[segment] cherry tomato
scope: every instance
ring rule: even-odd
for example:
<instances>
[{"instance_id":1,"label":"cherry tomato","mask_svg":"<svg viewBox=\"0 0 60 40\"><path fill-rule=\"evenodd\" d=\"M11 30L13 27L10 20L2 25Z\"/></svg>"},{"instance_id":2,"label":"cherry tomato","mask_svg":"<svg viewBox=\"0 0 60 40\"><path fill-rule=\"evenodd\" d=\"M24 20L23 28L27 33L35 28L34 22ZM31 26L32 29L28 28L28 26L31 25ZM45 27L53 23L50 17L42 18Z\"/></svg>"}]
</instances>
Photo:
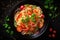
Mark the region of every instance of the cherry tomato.
<instances>
[{"instance_id":1,"label":"cherry tomato","mask_svg":"<svg viewBox=\"0 0 60 40\"><path fill-rule=\"evenodd\" d=\"M41 18L44 18L44 14L41 14Z\"/></svg>"},{"instance_id":2,"label":"cherry tomato","mask_svg":"<svg viewBox=\"0 0 60 40\"><path fill-rule=\"evenodd\" d=\"M22 31L22 27L18 26L17 29L18 32L21 32Z\"/></svg>"},{"instance_id":3,"label":"cherry tomato","mask_svg":"<svg viewBox=\"0 0 60 40\"><path fill-rule=\"evenodd\" d=\"M24 9L24 7L26 6L22 5L20 6L20 10Z\"/></svg>"},{"instance_id":4,"label":"cherry tomato","mask_svg":"<svg viewBox=\"0 0 60 40\"><path fill-rule=\"evenodd\" d=\"M52 34L52 37L55 38L57 36L54 34Z\"/></svg>"},{"instance_id":5,"label":"cherry tomato","mask_svg":"<svg viewBox=\"0 0 60 40\"><path fill-rule=\"evenodd\" d=\"M56 30L53 30L53 33L56 33Z\"/></svg>"},{"instance_id":6,"label":"cherry tomato","mask_svg":"<svg viewBox=\"0 0 60 40\"><path fill-rule=\"evenodd\" d=\"M52 32L53 30L54 29L50 28L49 31Z\"/></svg>"}]
</instances>

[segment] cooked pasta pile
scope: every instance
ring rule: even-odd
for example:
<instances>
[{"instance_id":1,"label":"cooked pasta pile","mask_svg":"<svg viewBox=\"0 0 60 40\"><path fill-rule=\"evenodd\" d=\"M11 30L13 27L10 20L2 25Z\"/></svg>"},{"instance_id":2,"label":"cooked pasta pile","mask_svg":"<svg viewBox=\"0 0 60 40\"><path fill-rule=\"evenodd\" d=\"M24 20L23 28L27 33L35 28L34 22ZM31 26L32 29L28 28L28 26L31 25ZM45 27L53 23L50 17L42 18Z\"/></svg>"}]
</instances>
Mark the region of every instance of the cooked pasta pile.
<instances>
[{"instance_id":1,"label":"cooked pasta pile","mask_svg":"<svg viewBox=\"0 0 60 40\"><path fill-rule=\"evenodd\" d=\"M16 21L14 23L17 31L22 33L23 35L28 34L33 34L37 31L43 27L44 23L44 16L42 10L39 6L27 4L23 5L21 5L18 9L20 10L18 11L17 11L14 17L14 21Z\"/></svg>"}]
</instances>

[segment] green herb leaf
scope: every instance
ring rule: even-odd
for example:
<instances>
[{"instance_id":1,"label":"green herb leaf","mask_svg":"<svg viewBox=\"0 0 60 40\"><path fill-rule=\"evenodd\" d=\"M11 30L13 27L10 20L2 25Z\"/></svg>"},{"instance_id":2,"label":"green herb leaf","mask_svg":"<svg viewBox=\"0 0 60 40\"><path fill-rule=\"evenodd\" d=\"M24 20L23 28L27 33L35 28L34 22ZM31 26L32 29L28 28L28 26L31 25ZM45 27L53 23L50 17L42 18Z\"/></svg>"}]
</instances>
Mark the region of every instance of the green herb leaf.
<instances>
[{"instance_id":1,"label":"green herb leaf","mask_svg":"<svg viewBox=\"0 0 60 40\"><path fill-rule=\"evenodd\" d=\"M10 20L8 16L6 16L5 19L7 21L9 21Z\"/></svg>"},{"instance_id":2,"label":"green herb leaf","mask_svg":"<svg viewBox=\"0 0 60 40\"><path fill-rule=\"evenodd\" d=\"M5 26L6 29L8 26L8 24L6 23L2 25Z\"/></svg>"},{"instance_id":3,"label":"green herb leaf","mask_svg":"<svg viewBox=\"0 0 60 40\"><path fill-rule=\"evenodd\" d=\"M35 17L36 15L34 13L30 16L32 17Z\"/></svg>"},{"instance_id":4,"label":"green herb leaf","mask_svg":"<svg viewBox=\"0 0 60 40\"><path fill-rule=\"evenodd\" d=\"M9 30L6 30L7 33L9 33Z\"/></svg>"},{"instance_id":5,"label":"green herb leaf","mask_svg":"<svg viewBox=\"0 0 60 40\"><path fill-rule=\"evenodd\" d=\"M48 9L48 5L43 6L47 9Z\"/></svg>"},{"instance_id":6,"label":"green herb leaf","mask_svg":"<svg viewBox=\"0 0 60 40\"><path fill-rule=\"evenodd\" d=\"M13 33L13 31L11 31L10 34L11 36Z\"/></svg>"},{"instance_id":7,"label":"green herb leaf","mask_svg":"<svg viewBox=\"0 0 60 40\"><path fill-rule=\"evenodd\" d=\"M36 22L35 18L35 14L32 14L31 16L31 20L34 22Z\"/></svg>"},{"instance_id":8,"label":"green herb leaf","mask_svg":"<svg viewBox=\"0 0 60 40\"><path fill-rule=\"evenodd\" d=\"M29 17L27 15L25 21L26 22L30 21L29 20Z\"/></svg>"},{"instance_id":9,"label":"green herb leaf","mask_svg":"<svg viewBox=\"0 0 60 40\"><path fill-rule=\"evenodd\" d=\"M32 8L34 8L32 9L36 8L36 6L35 4Z\"/></svg>"},{"instance_id":10,"label":"green herb leaf","mask_svg":"<svg viewBox=\"0 0 60 40\"><path fill-rule=\"evenodd\" d=\"M22 22L25 23L25 21L22 17Z\"/></svg>"}]
</instances>

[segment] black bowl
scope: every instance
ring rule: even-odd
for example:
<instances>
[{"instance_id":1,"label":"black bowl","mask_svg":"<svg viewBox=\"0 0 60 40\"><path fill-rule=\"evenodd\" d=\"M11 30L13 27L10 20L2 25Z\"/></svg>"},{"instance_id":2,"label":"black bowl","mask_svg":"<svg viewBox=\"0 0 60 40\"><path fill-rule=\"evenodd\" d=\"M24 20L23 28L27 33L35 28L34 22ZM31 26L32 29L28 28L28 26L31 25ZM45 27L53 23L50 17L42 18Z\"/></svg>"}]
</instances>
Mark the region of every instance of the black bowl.
<instances>
[{"instance_id":1,"label":"black bowl","mask_svg":"<svg viewBox=\"0 0 60 40\"><path fill-rule=\"evenodd\" d=\"M9 24L10 24L12 28L16 28L14 26L14 17L15 13L14 13L16 9L22 5L26 4L30 4L39 6L42 10L45 16L44 20L45 20L43 28L41 30L40 29L38 33L31 35L27 36L23 36L23 37L28 38L36 38L40 36L41 38L41 34L42 36L45 31L46 31L47 27L47 19L46 15L47 17L46 13L45 8L44 8L42 3L36 0L23 0L17 3L13 6L12 5L12 9L11 7L7 12L8 13L4 15L7 16L11 17L10 18L10 20ZM18 33L19 36L23 34L19 33ZM15 31L17 30L15 29L13 30ZM16 32L16 33L17 33L18 32Z\"/></svg>"}]
</instances>

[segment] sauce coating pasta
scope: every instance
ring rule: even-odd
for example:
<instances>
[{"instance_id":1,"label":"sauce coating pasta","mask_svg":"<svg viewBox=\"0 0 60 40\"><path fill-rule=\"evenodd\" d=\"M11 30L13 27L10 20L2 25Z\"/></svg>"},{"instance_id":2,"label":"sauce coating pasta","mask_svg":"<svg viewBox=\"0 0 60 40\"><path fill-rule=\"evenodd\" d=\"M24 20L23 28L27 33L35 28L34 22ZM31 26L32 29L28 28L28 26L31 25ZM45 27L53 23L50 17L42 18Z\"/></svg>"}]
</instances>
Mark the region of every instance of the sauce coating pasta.
<instances>
[{"instance_id":1,"label":"sauce coating pasta","mask_svg":"<svg viewBox=\"0 0 60 40\"><path fill-rule=\"evenodd\" d=\"M14 21L16 21L13 23L17 23L15 25L17 31L22 33L23 35L27 34L31 35L29 34L33 34L37 31L43 27L44 23L44 16L42 10L39 6L28 4L24 4L26 5L21 5L18 9L20 10L18 11L17 11L14 17Z\"/></svg>"}]
</instances>

